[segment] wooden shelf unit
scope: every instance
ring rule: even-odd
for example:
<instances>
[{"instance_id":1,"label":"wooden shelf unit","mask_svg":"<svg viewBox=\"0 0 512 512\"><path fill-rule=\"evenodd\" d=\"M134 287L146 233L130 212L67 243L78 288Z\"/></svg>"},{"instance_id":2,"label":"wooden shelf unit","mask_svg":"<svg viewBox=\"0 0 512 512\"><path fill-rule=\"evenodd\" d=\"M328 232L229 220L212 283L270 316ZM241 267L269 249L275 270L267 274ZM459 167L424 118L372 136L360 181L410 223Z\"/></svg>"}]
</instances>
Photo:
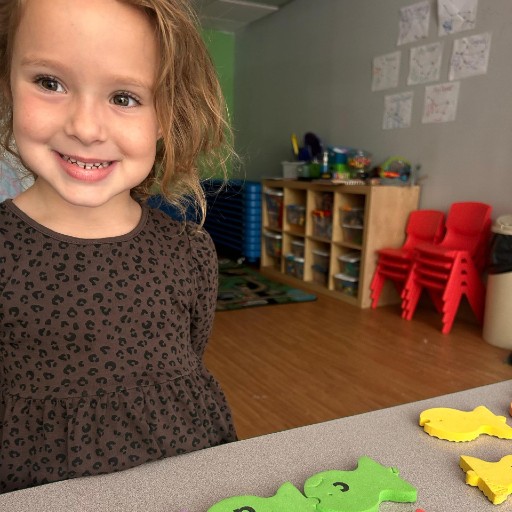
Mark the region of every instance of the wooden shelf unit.
<instances>
[{"instance_id":1,"label":"wooden shelf unit","mask_svg":"<svg viewBox=\"0 0 512 512\"><path fill-rule=\"evenodd\" d=\"M330 295L362 308L367 308L371 306L370 285L377 261L376 250L386 247L400 247L405 237L405 229L409 213L419 207L419 186L344 185L294 180L262 180L262 231L261 272L269 277L295 286ZM360 254L360 264L357 294L353 296L336 289L334 275L341 272L339 256L354 252ZM361 244L347 239L342 226L343 207L362 208L364 217ZM298 278L286 272L286 256L292 252L293 240L304 241L304 269L303 278ZM313 210L332 210L332 232L325 236L318 236L314 229ZM315 251L329 253L327 282L323 285L316 280L312 266L315 260ZM266 198L269 193L273 197L283 197L282 224L277 224L275 216L269 215ZM301 205L305 207L304 226L288 223L287 210L288 205ZM379 305L396 303L400 297L389 283L381 294ZM281 237L282 249L280 256L272 256L267 250L267 241L269 237Z\"/></svg>"}]
</instances>

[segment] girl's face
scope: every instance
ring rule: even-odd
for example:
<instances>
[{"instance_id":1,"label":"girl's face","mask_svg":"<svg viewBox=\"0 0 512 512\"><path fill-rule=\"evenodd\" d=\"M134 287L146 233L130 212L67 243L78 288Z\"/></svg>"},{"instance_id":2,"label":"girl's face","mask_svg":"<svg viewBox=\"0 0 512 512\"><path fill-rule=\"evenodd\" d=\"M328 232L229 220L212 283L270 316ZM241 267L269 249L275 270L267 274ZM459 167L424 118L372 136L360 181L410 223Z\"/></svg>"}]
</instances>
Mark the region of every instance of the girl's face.
<instances>
[{"instance_id":1,"label":"girl's face","mask_svg":"<svg viewBox=\"0 0 512 512\"><path fill-rule=\"evenodd\" d=\"M108 204L122 204L130 195L130 190L142 182L150 172L154 161L159 129L153 98L155 79L159 58L159 52L151 24L139 10L114 0L28 0L15 38L11 74L11 86L13 102L13 127L17 147L25 165L38 176L34 187L46 198L77 206L96 207Z\"/></svg>"}]
</instances>

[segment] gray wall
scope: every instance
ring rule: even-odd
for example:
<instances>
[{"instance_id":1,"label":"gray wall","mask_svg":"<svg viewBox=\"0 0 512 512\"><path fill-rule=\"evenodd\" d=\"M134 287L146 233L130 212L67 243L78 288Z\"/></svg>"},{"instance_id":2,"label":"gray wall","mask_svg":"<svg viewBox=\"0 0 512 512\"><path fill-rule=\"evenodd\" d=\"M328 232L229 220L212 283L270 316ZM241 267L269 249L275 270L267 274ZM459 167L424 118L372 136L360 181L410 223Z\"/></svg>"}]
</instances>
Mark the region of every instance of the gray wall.
<instances>
[{"instance_id":1,"label":"gray wall","mask_svg":"<svg viewBox=\"0 0 512 512\"><path fill-rule=\"evenodd\" d=\"M373 152L375 165L394 155L401 155L422 166L421 207L447 210L451 202L471 200L487 202L494 207L494 216L512 212L512 178L510 170L512 159L512 0L479 0L476 29L442 37L437 36L437 2L432 0L429 38L413 44L397 46L399 8L413 4L418 0L295 0L277 13L262 19L236 34L235 89L235 125L238 149L245 163L243 171L244 178L256 180L265 177L281 175L281 161L292 159L290 134L294 132L301 138L308 130L317 133L325 144L364 148ZM453 40L486 31L493 33L487 74L461 80L456 120L448 123L421 124L425 85L406 86L410 48L433 41L444 40L443 61L439 83L448 81L448 70ZM415 91L411 128L382 130L384 96L407 90ZM371 92L371 72L373 57L398 50L402 51L399 87L385 91Z\"/></svg>"}]
</instances>

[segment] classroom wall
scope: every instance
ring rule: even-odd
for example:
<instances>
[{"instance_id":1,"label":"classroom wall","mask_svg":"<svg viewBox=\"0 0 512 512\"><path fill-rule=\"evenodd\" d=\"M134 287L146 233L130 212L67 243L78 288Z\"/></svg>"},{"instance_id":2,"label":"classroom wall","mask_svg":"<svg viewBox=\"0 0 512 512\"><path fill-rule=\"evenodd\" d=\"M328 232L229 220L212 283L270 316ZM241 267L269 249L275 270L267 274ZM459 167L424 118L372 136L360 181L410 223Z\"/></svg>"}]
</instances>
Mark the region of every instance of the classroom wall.
<instances>
[{"instance_id":1,"label":"classroom wall","mask_svg":"<svg viewBox=\"0 0 512 512\"><path fill-rule=\"evenodd\" d=\"M474 30L439 37L437 31L437 1L431 0L430 36L415 43L397 46L400 7L414 4L418 0L295 0L279 11L252 24L236 34L235 81L235 125L238 150L245 162L243 176L250 180L280 175L282 161L292 158L290 136L293 132L302 137L308 130L318 134L324 143L366 149L372 152L376 164L394 155L402 155L421 167L421 207L446 210L453 201L473 200L486 202L494 206L494 216L512 212L512 179L510 169L512 158L512 66L510 60L512 45L512 0L479 0L477 22ZM455 122L422 124L425 85L406 86L410 48L438 40L444 41L443 59L439 83L447 81L453 39L487 31L493 33L487 74L462 79ZM414 92L411 128L382 130L384 96L410 90ZM402 51L399 84L395 89L371 92L372 58L398 50Z\"/></svg>"}]
</instances>

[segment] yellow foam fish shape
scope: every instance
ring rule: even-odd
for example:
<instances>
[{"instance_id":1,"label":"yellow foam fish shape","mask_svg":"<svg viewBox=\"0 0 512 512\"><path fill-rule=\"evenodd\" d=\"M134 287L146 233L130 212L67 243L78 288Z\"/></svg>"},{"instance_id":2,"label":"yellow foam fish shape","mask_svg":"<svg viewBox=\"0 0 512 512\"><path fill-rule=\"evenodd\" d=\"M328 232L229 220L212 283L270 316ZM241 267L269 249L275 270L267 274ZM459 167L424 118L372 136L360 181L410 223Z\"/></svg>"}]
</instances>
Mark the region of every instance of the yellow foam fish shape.
<instances>
[{"instance_id":1,"label":"yellow foam fish shape","mask_svg":"<svg viewBox=\"0 0 512 512\"><path fill-rule=\"evenodd\" d=\"M507 455L497 462L488 462L474 457L466 456L461 456L460 461L460 466L466 473L466 484L473 486L478 487L493 504L499 504L505 501L512 492L512 455Z\"/></svg>"},{"instance_id":2,"label":"yellow foam fish shape","mask_svg":"<svg viewBox=\"0 0 512 512\"><path fill-rule=\"evenodd\" d=\"M506 424L506 418L503 416L497 416L484 406L478 406L472 411L467 412L449 408L434 408L423 411L420 415L419 425L424 427L425 432L432 436L451 441L461 442L474 440L481 434L486 434L504 439L512 439L512 428Z\"/></svg>"}]
</instances>

